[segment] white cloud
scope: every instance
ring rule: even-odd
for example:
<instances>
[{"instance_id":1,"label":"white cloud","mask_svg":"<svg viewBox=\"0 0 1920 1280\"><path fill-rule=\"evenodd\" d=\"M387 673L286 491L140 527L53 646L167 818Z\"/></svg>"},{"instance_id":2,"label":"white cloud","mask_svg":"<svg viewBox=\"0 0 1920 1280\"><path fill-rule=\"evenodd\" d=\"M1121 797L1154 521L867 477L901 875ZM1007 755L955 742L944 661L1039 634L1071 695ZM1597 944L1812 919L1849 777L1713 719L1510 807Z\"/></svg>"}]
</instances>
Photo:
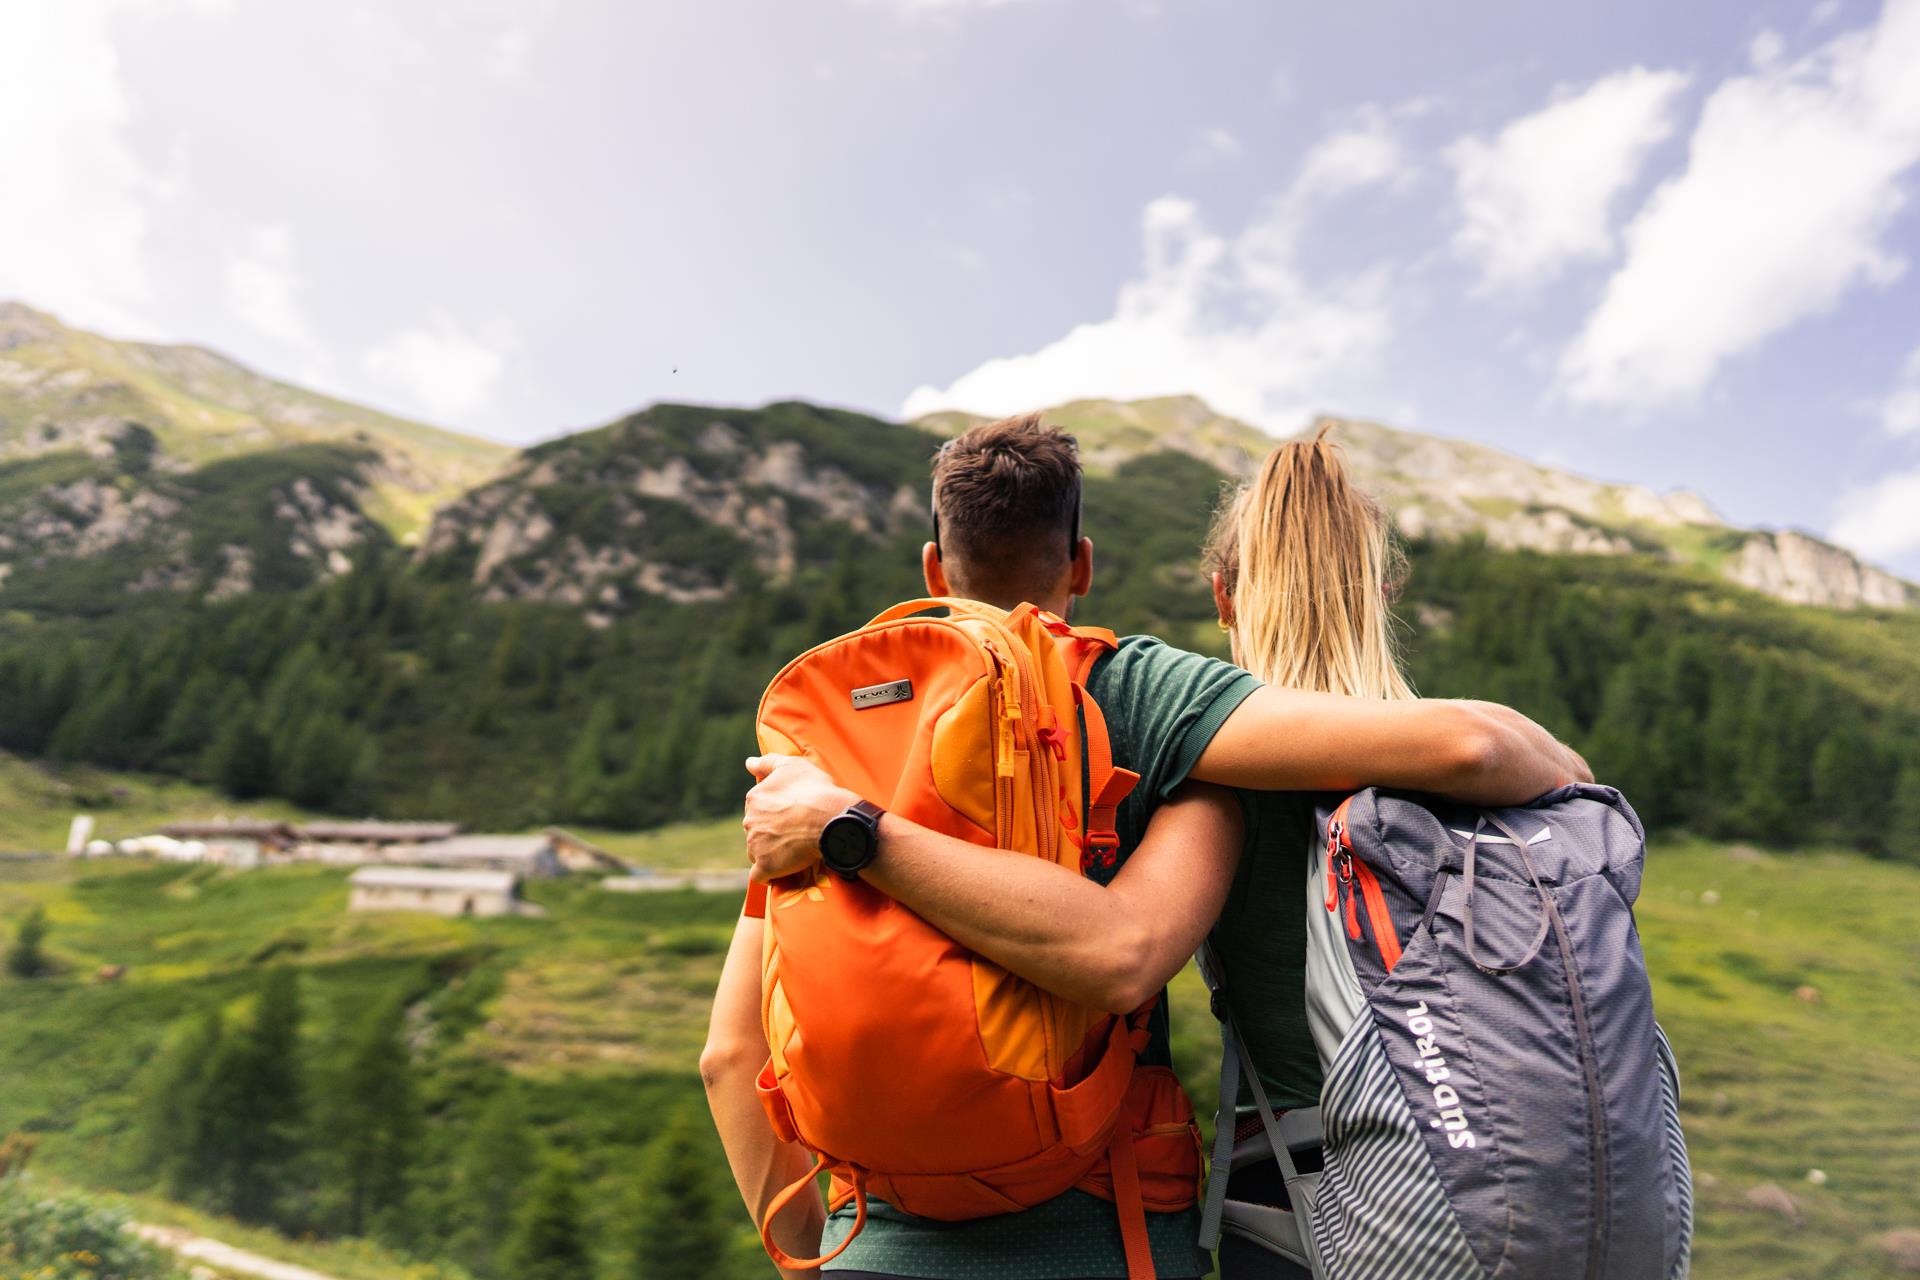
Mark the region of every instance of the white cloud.
<instances>
[{"instance_id":1,"label":"white cloud","mask_svg":"<svg viewBox=\"0 0 1920 1280\"><path fill-rule=\"evenodd\" d=\"M1002 414L1088 397L1138 398L1194 391L1225 412L1265 425L1291 429L1335 381L1371 365L1393 332L1384 265L1350 278L1325 282L1308 279L1299 262L1298 244L1309 218L1328 201L1359 188L1386 183L1406 172L1399 148L1382 118L1370 118L1327 139L1307 157L1293 185L1231 239L1208 228L1194 202L1174 195L1154 200L1142 212L1142 269L1121 288L1111 317L1081 325L1032 353L990 360L941 389L925 385L908 396L901 411L910 418L947 407Z\"/></svg>"},{"instance_id":2,"label":"white cloud","mask_svg":"<svg viewBox=\"0 0 1920 1280\"><path fill-rule=\"evenodd\" d=\"M140 311L150 298L150 277L144 257L151 180L127 144L123 131L131 108L110 30L111 5L100 0L64 0L54 4L23 3L0 6L0 119L9 122L0 132L0 285L0 294L59 311L66 319L132 336L151 336L153 330Z\"/></svg>"},{"instance_id":3,"label":"white cloud","mask_svg":"<svg viewBox=\"0 0 1920 1280\"><path fill-rule=\"evenodd\" d=\"M1749 60L1757 68L1770 68L1778 63L1785 50L1785 40L1779 33L1771 29L1763 29L1754 36L1749 46Z\"/></svg>"},{"instance_id":4,"label":"white cloud","mask_svg":"<svg viewBox=\"0 0 1920 1280\"><path fill-rule=\"evenodd\" d=\"M1309 152L1290 193L1295 204L1311 199L1330 199L1370 185L1405 183L1416 173L1391 122L1398 117L1423 114L1427 104L1415 102L1388 113L1372 107L1361 110L1354 123L1326 137Z\"/></svg>"},{"instance_id":5,"label":"white cloud","mask_svg":"<svg viewBox=\"0 0 1920 1280\"><path fill-rule=\"evenodd\" d=\"M1230 164L1243 158L1245 148L1235 135L1223 128L1209 127L1200 130L1188 148L1188 162L1200 168L1210 168Z\"/></svg>"},{"instance_id":6,"label":"white cloud","mask_svg":"<svg viewBox=\"0 0 1920 1280\"><path fill-rule=\"evenodd\" d=\"M406 397L417 408L441 420L457 420L485 409L503 374L509 340L499 333L485 339L468 333L444 312L435 312L428 325L399 331L366 353L363 363L368 373Z\"/></svg>"},{"instance_id":7,"label":"white cloud","mask_svg":"<svg viewBox=\"0 0 1920 1280\"><path fill-rule=\"evenodd\" d=\"M1807 56L1729 79L1709 97L1692 138L1687 169L1657 189L1626 232L1627 255L1577 337L1563 354L1557 390L1574 402L1643 408L1692 398L1707 387L1723 363L1804 318L1827 311L1858 284L1889 285L1907 264L1882 243L1883 233L1906 199L1900 181L1920 154L1920 0L1888 0L1876 27L1841 34Z\"/></svg>"},{"instance_id":8,"label":"white cloud","mask_svg":"<svg viewBox=\"0 0 1920 1280\"><path fill-rule=\"evenodd\" d=\"M301 285L295 268L292 234L287 227L256 228L246 238L246 250L230 258L223 273L226 304L237 317L257 331L295 348L312 350L314 337L297 300Z\"/></svg>"},{"instance_id":9,"label":"white cloud","mask_svg":"<svg viewBox=\"0 0 1920 1280\"><path fill-rule=\"evenodd\" d=\"M1878 482L1844 495L1837 507L1842 513L1830 529L1831 539L1871 559L1885 560L1920 550L1920 468L1890 474Z\"/></svg>"},{"instance_id":10,"label":"white cloud","mask_svg":"<svg viewBox=\"0 0 1920 1280\"><path fill-rule=\"evenodd\" d=\"M1464 136L1445 155L1454 170L1462 222L1451 243L1456 254L1478 267L1483 290L1529 289L1549 282L1571 263L1606 259L1615 251L1609 212L1640 171L1650 151L1673 132L1674 106L1688 79L1684 74L1636 67L1601 78L1577 93L1564 89L1543 109L1511 121L1491 138Z\"/></svg>"},{"instance_id":11,"label":"white cloud","mask_svg":"<svg viewBox=\"0 0 1920 1280\"><path fill-rule=\"evenodd\" d=\"M1920 434L1920 348L1916 348L1904 363L1894 387L1878 406L1878 415L1884 430L1891 435L1909 435Z\"/></svg>"}]
</instances>

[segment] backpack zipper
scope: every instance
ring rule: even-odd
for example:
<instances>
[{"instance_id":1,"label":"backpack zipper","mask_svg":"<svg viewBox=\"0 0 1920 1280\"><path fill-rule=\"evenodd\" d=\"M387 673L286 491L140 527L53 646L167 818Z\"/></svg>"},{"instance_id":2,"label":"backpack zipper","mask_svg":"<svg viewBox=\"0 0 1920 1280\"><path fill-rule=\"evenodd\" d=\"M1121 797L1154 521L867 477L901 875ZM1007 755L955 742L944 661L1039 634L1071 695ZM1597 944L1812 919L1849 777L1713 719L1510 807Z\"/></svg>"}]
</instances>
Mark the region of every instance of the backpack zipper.
<instances>
[{"instance_id":1,"label":"backpack zipper","mask_svg":"<svg viewBox=\"0 0 1920 1280\"><path fill-rule=\"evenodd\" d=\"M1347 818L1349 799L1337 808L1328 825L1328 887L1327 910L1336 911L1341 888L1345 886L1346 926L1349 939L1357 941L1362 938L1356 899L1363 898L1375 948L1386 971L1390 973L1402 955L1395 926L1377 875L1367 863L1354 858Z\"/></svg>"},{"instance_id":2,"label":"backpack zipper","mask_svg":"<svg viewBox=\"0 0 1920 1280\"><path fill-rule=\"evenodd\" d=\"M1040 855L1049 861L1058 862L1060 826L1051 813L1055 788L1052 753L1042 749L1035 735L1035 718L1016 707L1015 741L1027 748L1029 760L1030 783L1033 787L1036 807L1036 834L1040 847ZM1020 698L1025 705L1035 707L1041 704L1040 687L1029 664L1024 646L1010 629L999 623L993 623L994 628L1004 639L1018 678ZM1038 816L1041 804L1048 806L1045 821Z\"/></svg>"}]
</instances>

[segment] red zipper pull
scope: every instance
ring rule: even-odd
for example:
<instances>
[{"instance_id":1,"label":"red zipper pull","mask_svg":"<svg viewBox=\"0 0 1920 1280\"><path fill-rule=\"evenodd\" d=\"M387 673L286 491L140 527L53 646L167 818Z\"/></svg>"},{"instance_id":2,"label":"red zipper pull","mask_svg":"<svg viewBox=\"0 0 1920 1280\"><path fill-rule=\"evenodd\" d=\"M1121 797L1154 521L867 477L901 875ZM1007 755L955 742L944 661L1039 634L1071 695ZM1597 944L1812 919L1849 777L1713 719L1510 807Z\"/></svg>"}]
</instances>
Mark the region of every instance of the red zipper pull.
<instances>
[{"instance_id":1,"label":"red zipper pull","mask_svg":"<svg viewBox=\"0 0 1920 1280\"><path fill-rule=\"evenodd\" d=\"M1329 823L1326 855L1327 859L1327 884L1326 909L1330 914L1338 910L1338 882L1336 874L1339 864L1339 851L1341 824L1337 817Z\"/></svg>"}]
</instances>

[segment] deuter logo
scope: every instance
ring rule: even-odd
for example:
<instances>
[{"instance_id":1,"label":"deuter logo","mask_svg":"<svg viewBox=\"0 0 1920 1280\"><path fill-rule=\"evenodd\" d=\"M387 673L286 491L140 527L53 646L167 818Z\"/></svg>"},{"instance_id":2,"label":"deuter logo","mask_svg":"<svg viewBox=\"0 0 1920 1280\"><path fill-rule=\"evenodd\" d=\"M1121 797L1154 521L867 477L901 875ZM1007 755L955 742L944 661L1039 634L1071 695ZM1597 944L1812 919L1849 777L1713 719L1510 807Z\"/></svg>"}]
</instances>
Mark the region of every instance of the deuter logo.
<instances>
[{"instance_id":1,"label":"deuter logo","mask_svg":"<svg viewBox=\"0 0 1920 1280\"><path fill-rule=\"evenodd\" d=\"M1414 1036L1419 1069L1424 1072L1438 1116L1429 1120L1430 1127L1444 1130L1452 1148L1475 1148L1476 1142L1456 1089L1446 1082L1452 1074L1439 1050L1438 1039L1428 1006L1424 1000L1408 1010L1407 1025Z\"/></svg>"},{"instance_id":2,"label":"deuter logo","mask_svg":"<svg viewBox=\"0 0 1920 1280\"><path fill-rule=\"evenodd\" d=\"M906 679L854 689L851 694L852 705L857 711L877 706L910 700L913 696L911 681Z\"/></svg>"}]
</instances>

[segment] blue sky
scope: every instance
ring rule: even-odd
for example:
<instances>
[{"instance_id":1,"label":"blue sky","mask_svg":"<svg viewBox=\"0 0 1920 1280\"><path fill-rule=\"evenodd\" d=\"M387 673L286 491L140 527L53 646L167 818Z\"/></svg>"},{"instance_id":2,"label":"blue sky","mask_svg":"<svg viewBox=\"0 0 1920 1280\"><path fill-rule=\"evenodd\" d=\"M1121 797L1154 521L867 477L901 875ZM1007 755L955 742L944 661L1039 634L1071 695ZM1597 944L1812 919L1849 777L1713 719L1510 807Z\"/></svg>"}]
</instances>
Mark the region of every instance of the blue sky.
<instances>
[{"instance_id":1,"label":"blue sky","mask_svg":"<svg viewBox=\"0 0 1920 1280\"><path fill-rule=\"evenodd\" d=\"M0 290L115 334L207 342L265 370L420 417L525 442L663 398L747 403L798 395L895 415L948 404L997 413L1085 395L1192 392L1279 432L1324 409L1488 442L1591 474L1701 491L1734 521L1818 530L1920 577L1920 241L1920 1L1411 5L1122 0L421 0L399 5L283 0L0 0L0 113L35 125L0 132Z\"/></svg>"}]
</instances>

